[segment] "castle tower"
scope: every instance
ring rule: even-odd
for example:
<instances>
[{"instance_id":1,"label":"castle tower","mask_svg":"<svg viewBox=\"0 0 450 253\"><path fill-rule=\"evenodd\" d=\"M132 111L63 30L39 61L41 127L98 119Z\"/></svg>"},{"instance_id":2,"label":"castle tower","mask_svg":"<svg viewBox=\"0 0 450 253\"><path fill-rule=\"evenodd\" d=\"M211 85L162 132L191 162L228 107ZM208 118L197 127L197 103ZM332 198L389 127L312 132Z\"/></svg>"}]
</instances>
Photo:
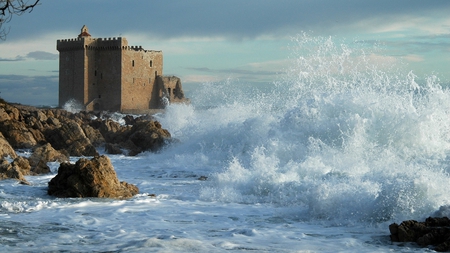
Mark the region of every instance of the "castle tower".
<instances>
[{"instance_id":1,"label":"castle tower","mask_svg":"<svg viewBox=\"0 0 450 253\"><path fill-rule=\"evenodd\" d=\"M146 110L164 108L164 97L175 102L183 101L184 97L180 79L176 77L167 78L162 76L163 72L163 55L161 51L145 50L141 47L129 46L126 38L92 38L87 27L83 26L77 38L60 40L57 41L57 49L60 53L59 74L59 106L61 107L70 100L74 99L83 105L85 110L91 111L104 110L126 112L142 112Z\"/></svg>"}]
</instances>

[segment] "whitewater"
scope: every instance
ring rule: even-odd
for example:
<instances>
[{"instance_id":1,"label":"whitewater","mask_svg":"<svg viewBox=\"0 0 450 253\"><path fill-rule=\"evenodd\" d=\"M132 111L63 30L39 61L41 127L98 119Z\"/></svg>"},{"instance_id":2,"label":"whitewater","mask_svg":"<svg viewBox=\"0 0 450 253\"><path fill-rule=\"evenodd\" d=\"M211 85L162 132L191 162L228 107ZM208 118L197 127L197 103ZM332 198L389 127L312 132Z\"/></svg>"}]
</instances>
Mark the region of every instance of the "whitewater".
<instances>
[{"instance_id":1,"label":"whitewater","mask_svg":"<svg viewBox=\"0 0 450 253\"><path fill-rule=\"evenodd\" d=\"M138 185L140 193L129 200L119 200L88 198L59 199L47 195L47 182L57 174L59 163L49 163L52 174L26 177L32 186L22 185L13 180L0 180L0 248L4 252L431 252L412 243L392 243L389 238L389 224L411 219L422 220L429 216L447 216L450 212L450 198L447 187L450 183L450 90L440 84L439 78L434 75L419 78L401 62L382 55L379 46L342 42L332 38L316 37L302 34L292 39L290 67L282 71L277 81L264 87L247 85L236 79L200 85L186 94L193 102L188 105L169 105L166 112L155 116L177 141L158 153L143 152L137 156L109 155L119 180ZM20 150L18 155L29 156L30 150ZM80 158L72 156L73 163Z\"/></svg>"}]
</instances>

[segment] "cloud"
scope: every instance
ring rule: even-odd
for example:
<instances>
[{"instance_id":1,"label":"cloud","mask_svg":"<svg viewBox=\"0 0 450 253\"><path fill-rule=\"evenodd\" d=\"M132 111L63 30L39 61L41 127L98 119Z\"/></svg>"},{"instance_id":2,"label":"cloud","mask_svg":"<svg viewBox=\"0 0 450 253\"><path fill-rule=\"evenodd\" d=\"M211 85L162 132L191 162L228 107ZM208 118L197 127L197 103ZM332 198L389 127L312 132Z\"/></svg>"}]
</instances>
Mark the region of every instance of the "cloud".
<instances>
[{"instance_id":1,"label":"cloud","mask_svg":"<svg viewBox=\"0 0 450 253\"><path fill-rule=\"evenodd\" d=\"M126 4L122 1L108 1L108 5L101 1L80 0L76 1L64 1L48 0L37 8L30 14L14 19L8 39L15 38L34 37L47 31L62 31L62 38L72 38L77 36L82 25L86 24L90 29L92 35L96 37L117 37L123 34L136 33L147 34L162 40L187 37L226 38L230 40L238 40L251 39L266 35L277 37L295 34L301 31L314 31L318 34L323 35L352 32L378 29L382 30L382 26L389 30L389 24L404 26L412 26L407 19L414 17L419 22L423 16L434 20L447 18L450 5L450 1L446 0L425 1L421 0L385 0L371 1L349 0L338 1L332 0L299 1L285 0L276 1L242 0L215 1L205 0L177 1L141 1L137 4ZM126 22L122 19L117 18L117 9L126 18ZM32 26L28 25L39 22L39 26ZM84 11L71 11L80 9ZM148 10L152 10L150 16Z\"/></svg>"},{"instance_id":2,"label":"cloud","mask_svg":"<svg viewBox=\"0 0 450 253\"><path fill-rule=\"evenodd\" d=\"M242 68L237 68L217 69L212 69L205 67L200 67L196 68L188 68L186 69L200 72L211 73L239 74L252 75L273 75L277 74L277 72L265 70L250 70Z\"/></svg>"},{"instance_id":3,"label":"cloud","mask_svg":"<svg viewBox=\"0 0 450 253\"><path fill-rule=\"evenodd\" d=\"M41 51L33 51L35 52L31 52L26 55L27 58L31 58L37 60L58 60L59 55L47 52Z\"/></svg>"},{"instance_id":4,"label":"cloud","mask_svg":"<svg viewBox=\"0 0 450 253\"><path fill-rule=\"evenodd\" d=\"M24 61L28 59L41 60L58 60L59 56L58 54L55 54L43 51L32 51L34 52L30 52L25 56L17 55L16 57L12 58L0 58L0 61Z\"/></svg>"},{"instance_id":5,"label":"cloud","mask_svg":"<svg viewBox=\"0 0 450 253\"><path fill-rule=\"evenodd\" d=\"M24 61L26 58L22 56L17 56L14 58L0 58L0 61Z\"/></svg>"},{"instance_id":6,"label":"cloud","mask_svg":"<svg viewBox=\"0 0 450 253\"><path fill-rule=\"evenodd\" d=\"M407 61L414 62L420 62L424 61L424 58L423 57L418 55L410 54L411 55L407 55L402 58L406 59Z\"/></svg>"},{"instance_id":7,"label":"cloud","mask_svg":"<svg viewBox=\"0 0 450 253\"><path fill-rule=\"evenodd\" d=\"M187 75L183 77L182 81L185 83L201 83L212 82L216 82L220 80L217 76L203 75Z\"/></svg>"},{"instance_id":8,"label":"cloud","mask_svg":"<svg viewBox=\"0 0 450 253\"><path fill-rule=\"evenodd\" d=\"M29 105L57 105L58 99L58 76L35 76L13 75L0 75L0 97L9 102L18 103Z\"/></svg>"}]
</instances>

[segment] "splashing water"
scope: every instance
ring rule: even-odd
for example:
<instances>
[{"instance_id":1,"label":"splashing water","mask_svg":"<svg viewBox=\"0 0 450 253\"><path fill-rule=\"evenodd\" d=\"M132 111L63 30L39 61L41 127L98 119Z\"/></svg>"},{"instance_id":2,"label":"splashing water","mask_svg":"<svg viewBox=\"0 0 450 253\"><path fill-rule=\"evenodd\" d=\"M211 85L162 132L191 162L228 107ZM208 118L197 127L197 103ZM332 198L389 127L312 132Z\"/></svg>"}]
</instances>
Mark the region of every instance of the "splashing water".
<instances>
[{"instance_id":1,"label":"splashing water","mask_svg":"<svg viewBox=\"0 0 450 253\"><path fill-rule=\"evenodd\" d=\"M202 154L203 160L216 165L219 171L213 173L211 185L206 184L201 192L202 200L244 203L266 203L293 208L293 216L302 219L334 220L340 223L362 221L377 222L425 217L450 202L445 186L450 183L448 156L450 145L450 91L442 88L436 76L427 77L422 84L418 84L418 77L411 72L398 69L403 65L391 58L379 54L377 47L370 49L359 43L349 45L344 43L338 44L331 38L311 37L303 33L294 39L292 66L270 92L226 93L231 84L206 84L209 94L197 95L194 103L205 109L204 104L211 102L211 94L224 94L225 103L203 110L196 110L189 106L170 105L165 116L160 119L168 129L183 141L177 151L187 148L194 154Z\"/></svg>"},{"instance_id":2,"label":"splashing water","mask_svg":"<svg viewBox=\"0 0 450 253\"><path fill-rule=\"evenodd\" d=\"M83 110L83 105L78 101L74 99L71 99L65 103L63 107L63 109L71 113L77 113Z\"/></svg>"},{"instance_id":3,"label":"splashing water","mask_svg":"<svg viewBox=\"0 0 450 253\"><path fill-rule=\"evenodd\" d=\"M109 155L119 179L139 186L140 194L128 200L80 199L60 199L47 195L48 182L57 173L59 162L49 163L52 173L38 176L26 176L31 185L25 186L10 180L0 180L0 229L4 251L13 252L45 251L90 252L102 251L125 252L240 252L244 251L263 252L423 252L431 249L390 243L387 224L408 219L422 220L429 215L449 215L450 209L447 187L450 182L448 159L450 136L449 129L450 91L440 87L438 77L431 76L421 80L393 58L384 56L379 48L356 43L347 44L331 38L312 37L303 34L293 39L291 65L276 83L262 87L250 86L232 78L220 83L207 83L189 95L193 104L170 104L164 114L154 115L174 137L180 140L158 153L142 153L137 156ZM119 121L122 114L103 115ZM19 151L24 156L31 155L30 151Z\"/></svg>"}]
</instances>

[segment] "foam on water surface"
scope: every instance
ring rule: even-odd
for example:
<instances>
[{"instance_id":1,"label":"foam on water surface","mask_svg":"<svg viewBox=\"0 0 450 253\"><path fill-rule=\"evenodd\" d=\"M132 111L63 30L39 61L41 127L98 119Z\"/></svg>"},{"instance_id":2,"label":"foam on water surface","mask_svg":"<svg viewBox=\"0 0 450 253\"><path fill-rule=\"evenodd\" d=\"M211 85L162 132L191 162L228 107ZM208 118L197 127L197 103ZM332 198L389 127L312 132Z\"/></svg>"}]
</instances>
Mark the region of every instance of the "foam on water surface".
<instances>
[{"instance_id":1,"label":"foam on water surface","mask_svg":"<svg viewBox=\"0 0 450 253\"><path fill-rule=\"evenodd\" d=\"M27 177L33 186L18 185L12 180L0 181L0 229L2 245L10 252L56 251L177 252L243 252L247 251L270 252L354 252L427 251L408 244L400 246L389 242L388 224L408 219L422 219L432 214L446 215L450 201L445 186L450 184L448 157L450 145L450 91L441 87L436 76L420 79L397 63L381 63L379 49L334 41L330 38L312 37L302 34L292 40L292 66L276 83L262 87L250 87L232 78L223 83L207 83L191 94L192 105L170 105L164 113L155 116L174 137L180 140L156 154L142 153L135 157L111 155L111 159L120 180L137 185L141 193L128 200L76 199L56 199L46 195L47 183L56 173L58 164L52 164L52 175ZM207 177L206 182L197 179Z\"/></svg>"}]
</instances>

